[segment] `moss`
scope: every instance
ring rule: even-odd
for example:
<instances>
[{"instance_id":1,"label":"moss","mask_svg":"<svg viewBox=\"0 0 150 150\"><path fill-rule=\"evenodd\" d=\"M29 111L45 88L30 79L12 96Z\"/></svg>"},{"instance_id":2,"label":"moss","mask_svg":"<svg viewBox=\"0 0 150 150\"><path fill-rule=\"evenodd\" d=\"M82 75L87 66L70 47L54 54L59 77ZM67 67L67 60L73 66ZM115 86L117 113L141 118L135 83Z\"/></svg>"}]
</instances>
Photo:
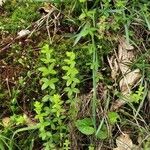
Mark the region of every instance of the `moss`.
<instances>
[{"instance_id":1,"label":"moss","mask_svg":"<svg viewBox=\"0 0 150 150\"><path fill-rule=\"evenodd\" d=\"M40 15L37 10L40 6L39 3L35 3L31 2L28 3L24 2L15 3L8 1L7 1L3 8L5 13L5 15L1 16L0 19L1 25L1 29L5 30L6 31L10 31L8 32L14 33L19 30L22 29L26 28L28 26L33 22L37 20L40 16ZM8 4L9 2L9 6Z\"/></svg>"}]
</instances>

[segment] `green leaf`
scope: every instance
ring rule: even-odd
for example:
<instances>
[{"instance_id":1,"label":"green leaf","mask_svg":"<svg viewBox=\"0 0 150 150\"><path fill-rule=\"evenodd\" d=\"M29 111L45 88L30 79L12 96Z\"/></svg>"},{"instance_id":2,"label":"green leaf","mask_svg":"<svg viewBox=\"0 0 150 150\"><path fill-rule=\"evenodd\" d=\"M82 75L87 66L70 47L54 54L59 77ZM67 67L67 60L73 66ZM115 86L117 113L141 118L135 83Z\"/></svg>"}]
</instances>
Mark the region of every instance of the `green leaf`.
<instances>
[{"instance_id":1,"label":"green leaf","mask_svg":"<svg viewBox=\"0 0 150 150\"><path fill-rule=\"evenodd\" d=\"M66 80L67 80L71 77L67 76L63 76L62 78Z\"/></svg>"},{"instance_id":2,"label":"green leaf","mask_svg":"<svg viewBox=\"0 0 150 150\"><path fill-rule=\"evenodd\" d=\"M70 62L70 68L74 68L76 63L77 62L74 61Z\"/></svg>"},{"instance_id":3,"label":"green leaf","mask_svg":"<svg viewBox=\"0 0 150 150\"><path fill-rule=\"evenodd\" d=\"M55 89L55 84L53 83L55 83L59 80L56 78L52 78L49 82L49 86L51 89Z\"/></svg>"},{"instance_id":4,"label":"green leaf","mask_svg":"<svg viewBox=\"0 0 150 150\"><path fill-rule=\"evenodd\" d=\"M66 54L69 58L70 57L71 60L74 60L75 58L75 54L72 52L66 52Z\"/></svg>"},{"instance_id":5,"label":"green leaf","mask_svg":"<svg viewBox=\"0 0 150 150\"><path fill-rule=\"evenodd\" d=\"M50 88L54 90L55 89L55 85L52 83L48 86L50 86Z\"/></svg>"},{"instance_id":6,"label":"green leaf","mask_svg":"<svg viewBox=\"0 0 150 150\"><path fill-rule=\"evenodd\" d=\"M131 93L130 97L129 97L131 102L140 103L138 102L142 101L144 92L144 87L142 86L140 86L138 90L134 93Z\"/></svg>"},{"instance_id":7,"label":"green leaf","mask_svg":"<svg viewBox=\"0 0 150 150\"><path fill-rule=\"evenodd\" d=\"M69 68L67 74L67 75L71 75L69 74L76 76L74 75L78 74L78 70L75 68Z\"/></svg>"},{"instance_id":8,"label":"green leaf","mask_svg":"<svg viewBox=\"0 0 150 150\"><path fill-rule=\"evenodd\" d=\"M3 143L1 139L0 140L0 150L5 150L5 148ZM4 139L3 138L3 140L4 140Z\"/></svg>"},{"instance_id":9,"label":"green leaf","mask_svg":"<svg viewBox=\"0 0 150 150\"><path fill-rule=\"evenodd\" d=\"M42 76L46 76L49 75L49 71L48 68L44 67L41 67L37 69L42 72Z\"/></svg>"},{"instance_id":10,"label":"green leaf","mask_svg":"<svg viewBox=\"0 0 150 150\"><path fill-rule=\"evenodd\" d=\"M80 83L79 79L75 78L74 79L75 84L76 83Z\"/></svg>"},{"instance_id":11,"label":"green leaf","mask_svg":"<svg viewBox=\"0 0 150 150\"><path fill-rule=\"evenodd\" d=\"M50 81L46 78L42 78L41 81L44 82L44 83Z\"/></svg>"},{"instance_id":12,"label":"green leaf","mask_svg":"<svg viewBox=\"0 0 150 150\"><path fill-rule=\"evenodd\" d=\"M59 80L56 78L52 78L50 81L50 82L55 83Z\"/></svg>"},{"instance_id":13,"label":"green leaf","mask_svg":"<svg viewBox=\"0 0 150 150\"><path fill-rule=\"evenodd\" d=\"M40 114L42 110L43 105L44 104L37 101L34 103L35 110L37 114Z\"/></svg>"},{"instance_id":14,"label":"green leaf","mask_svg":"<svg viewBox=\"0 0 150 150\"><path fill-rule=\"evenodd\" d=\"M71 69L67 66L63 66L62 69L64 70L68 70Z\"/></svg>"},{"instance_id":15,"label":"green leaf","mask_svg":"<svg viewBox=\"0 0 150 150\"><path fill-rule=\"evenodd\" d=\"M117 112L109 112L108 115L108 117L110 124L114 124L117 123L117 119L119 119L120 118Z\"/></svg>"},{"instance_id":16,"label":"green leaf","mask_svg":"<svg viewBox=\"0 0 150 150\"><path fill-rule=\"evenodd\" d=\"M53 75L56 74L56 71L53 69L55 64L53 62L52 64L48 66L49 73Z\"/></svg>"},{"instance_id":17,"label":"green leaf","mask_svg":"<svg viewBox=\"0 0 150 150\"><path fill-rule=\"evenodd\" d=\"M50 97L50 95L45 95L42 99L43 102L45 102L49 101Z\"/></svg>"},{"instance_id":18,"label":"green leaf","mask_svg":"<svg viewBox=\"0 0 150 150\"><path fill-rule=\"evenodd\" d=\"M24 117L20 115L20 117L19 115L16 119L16 125L20 125L25 123L25 121Z\"/></svg>"},{"instance_id":19,"label":"green leaf","mask_svg":"<svg viewBox=\"0 0 150 150\"><path fill-rule=\"evenodd\" d=\"M87 1L88 0L79 0L79 2L83 3Z\"/></svg>"},{"instance_id":20,"label":"green leaf","mask_svg":"<svg viewBox=\"0 0 150 150\"><path fill-rule=\"evenodd\" d=\"M47 53L49 50L49 46L50 45L46 44L42 47L41 53Z\"/></svg>"},{"instance_id":21,"label":"green leaf","mask_svg":"<svg viewBox=\"0 0 150 150\"><path fill-rule=\"evenodd\" d=\"M72 85L70 84L74 81L73 80L72 78L69 78L66 84L67 86Z\"/></svg>"},{"instance_id":22,"label":"green leaf","mask_svg":"<svg viewBox=\"0 0 150 150\"><path fill-rule=\"evenodd\" d=\"M52 88L50 89L55 89L55 87L54 83L55 83L59 80L57 78L53 78L49 80L50 79L44 78L42 78L41 81L45 83L43 84L41 89L43 90L47 88L48 87Z\"/></svg>"},{"instance_id":23,"label":"green leaf","mask_svg":"<svg viewBox=\"0 0 150 150\"><path fill-rule=\"evenodd\" d=\"M84 13L81 13L80 17L79 15L79 20L83 20L87 15L83 12Z\"/></svg>"},{"instance_id":24,"label":"green leaf","mask_svg":"<svg viewBox=\"0 0 150 150\"><path fill-rule=\"evenodd\" d=\"M48 84L50 83L46 82L42 85L41 89L43 90L45 89L50 85Z\"/></svg>"},{"instance_id":25,"label":"green leaf","mask_svg":"<svg viewBox=\"0 0 150 150\"><path fill-rule=\"evenodd\" d=\"M93 125L92 120L89 118L85 118L81 120L77 120L76 125L76 126L80 132L86 135L92 135L94 132L95 131Z\"/></svg>"},{"instance_id":26,"label":"green leaf","mask_svg":"<svg viewBox=\"0 0 150 150\"><path fill-rule=\"evenodd\" d=\"M107 128L106 125L103 125L101 129L98 133L96 137L99 139L103 140L107 138L108 136Z\"/></svg>"},{"instance_id":27,"label":"green leaf","mask_svg":"<svg viewBox=\"0 0 150 150\"><path fill-rule=\"evenodd\" d=\"M97 29L92 27L91 26L89 23L86 23L83 28L80 32L80 33L76 35L76 37L75 41L73 45L74 46L79 42L82 37L86 37L88 35L93 35L94 33ZM94 15L92 14L96 11L89 11L88 13L89 15L87 16L91 17Z\"/></svg>"},{"instance_id":28,"label":"green leaf","mask_svg":"<svg viewBox=\"0 0 150 150\"><path fill-rule=\"evenodd\" d=\"M87 25L85 25L79 34L76 35L76 38L73 45L74 46L78 43L83 36L83 32L84 34L86 27L87 29Z\"/></svg>"},{"instance_id":29,"label":"green leaf","mask_svg":"<svg viewBox=\"0 0 150 150\"><path fill-rule=\"evenodd\" d=\"M41 53L46 54L51 54L53 51L53 49L48 46L50 45L46 44L42 47Z\"/></svg>"},{"instance_id":30,"label":"green leaf","mask_svg":"<svg viewBox=\"0 0 150 150\"><path fill-rule=\"evenodd\" d=\"M68 93L68 97L71 97L72 93L73 93L72 89L69 88Z\"/></svg>"},{"instance_id":31,"label":"green leaf","mask_svg":"<svg viewBox=\"0 0 150 150\"><path fill-rule=\"evenodd\" d=\"M76 88L74 88L72 89L74 93L79 93L79 90Z\"/></svg>"}]
</instances>

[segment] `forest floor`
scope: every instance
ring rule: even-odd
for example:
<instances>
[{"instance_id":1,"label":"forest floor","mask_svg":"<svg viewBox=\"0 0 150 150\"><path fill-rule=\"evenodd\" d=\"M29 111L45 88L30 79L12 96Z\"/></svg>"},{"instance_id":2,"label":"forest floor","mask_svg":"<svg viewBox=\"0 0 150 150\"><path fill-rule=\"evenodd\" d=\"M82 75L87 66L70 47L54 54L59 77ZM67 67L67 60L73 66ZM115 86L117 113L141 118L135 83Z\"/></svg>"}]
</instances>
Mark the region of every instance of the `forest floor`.
<instances>
[{"instance_id":1,"label":"forest floor","mask_svg":"<svg viewBox=\"0 0 150 150\"><path fill-rule=\"evenodd\" d=\"M8 0L4 1L0 0L0 103L0 149L5 150L103 150L150 150L150 4L149 0L138 0L128 1L120 0L116 1L112 0L75 0L69 1L53 0L53 2Z\"/></svg>"}]
</instances>

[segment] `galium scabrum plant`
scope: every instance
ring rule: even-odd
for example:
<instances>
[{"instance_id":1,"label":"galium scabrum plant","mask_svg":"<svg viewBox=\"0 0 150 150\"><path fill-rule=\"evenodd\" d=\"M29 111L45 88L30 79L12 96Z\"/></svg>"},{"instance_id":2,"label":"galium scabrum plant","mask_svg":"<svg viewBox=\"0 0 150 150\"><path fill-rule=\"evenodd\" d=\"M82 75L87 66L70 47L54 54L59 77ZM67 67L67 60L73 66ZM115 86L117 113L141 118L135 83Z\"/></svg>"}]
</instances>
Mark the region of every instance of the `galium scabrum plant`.
<instances>
[{"instance_id":1,"label":"galium scabrum plant","mask_svg":"<svg viewBox=\"0 0 150 150\"><path fill-rule=\"evenodd\" d=\"M79 93L79 91L76 87L79 82L80 82L78 78L77 77L78 71L75 66L76 65L75 58L75 54L72 52L67 52L66 54L68 58L64 60L66 64L66 65L61 68L65 71L65 75L63 77L64 80L66 80L66 88L64 89L68 96L70 102L72 101L70 100L74 100L73 99L75 95L75 94Z\"/></svg>"},{"instance_id":2,"label":"galium scabrum plant","mask_svg":"<svg viewBox=\"0 0 150 150\"><path fill-rule=\"evenodd\" d=\"M65 110L63 107L63 101L61 100L61 96L57 93L56 88L56 83L58 82L58 78L56 76L57 73L54 68L56 64L56 60L53 57L53 49L51 48L46 44L42 49L41 52L41 57L40 59L41 63L41 67L38 68L42 75L40 76L42 76L40 81L42 84L41 88L45 94L42 99L42 101L37 101L34 103L36 115L35 118L38 120L39 136L44 142L44 146L45 150L54 149L56 149L56 147L61 147L63 146L63 142L66 137L66 132L67 128L64 124L64 118L66 117L64 114Z\"/></svg>"},{"instance_id":3,"label":"galium scabrum plant","mask_svg":"<svg viewBox=\"0 0 150 150\"><path fill-rule=\"evenodd\" d=\"M66 83L66 88L65 86L64 90L67 94L68 98L69 99L65 102L70 104L70 108L69 112L71 117L72 115L72 118L75 118L77 114L77 110L78 111L76 107L77 99L77 97L76 97L79 92L79 88L78 90L77 86L79 83L80 82L78 78L77 77L78 73L78 69L77 71L75 64L76 65L75 57L76 59L76 57L74 52L66 52L67 58L63 61L65 61L66 65L61 68L65 71L65 75L63 76L63 80L64 79Z\"/></svg>"}]
</instances>

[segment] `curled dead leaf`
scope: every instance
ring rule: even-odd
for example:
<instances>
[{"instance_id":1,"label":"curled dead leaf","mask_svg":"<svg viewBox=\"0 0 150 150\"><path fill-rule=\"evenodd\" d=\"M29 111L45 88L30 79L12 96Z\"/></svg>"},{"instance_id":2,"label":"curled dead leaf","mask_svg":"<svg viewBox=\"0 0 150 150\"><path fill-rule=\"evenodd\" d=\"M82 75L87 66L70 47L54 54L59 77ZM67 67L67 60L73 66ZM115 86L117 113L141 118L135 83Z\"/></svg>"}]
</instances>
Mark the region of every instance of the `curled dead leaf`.
<instances>
[{"instance_id":1,"label":"curled dead leaf","mask_svg":"<svg viewBox=\"0 0 150 150\"><path fill-rule=\"evenodd\" d=\"M10 124L10 118L8 117L4 117L2 120L3 125L4 127L8 127Z\"/></svg>"},{"instance_id":2,"label":"curled dead leaf","mask_svg":"<svg viewBox=\"0 0 150 150\"><path fill-rule=\"evenodd\" d=\"M30 31L28 30L20 30L22 31L18 32L18 36L17 39L19 39L25 37L30 34Z\"/></svg>"},{"instance_id":3,"label":"curled dead leaf","mask_svg":"<svg viewBox=\"0 0 150 150\"><path fill-rule=\"evenodd\" d=\"M5 4L6 0L0 0L0 6L4 5L3 4L4 2Z\"/></svg>"},{"instance_id":4,"label":"curled dead leaf","mask_svg":"<svg viewBox=\"0 0 150 150\"><path fill-rule=\"evenodd\" d=\"M39 8L39 12L42 13L47 14L54 11L55 9L56 11L56 7L51 4L47 3L45 3L43 7Z\"/></svg>"},{"instance_id":5,"label":"curled dead leaf","mask_svg":"<svg viewBox=\"0 0 150 150\"><path fill-rule=\"evenodd\" d=\"M130 93L131 88L138 82L141 77L140 71L141 70L138 69L134 70L128 73L121 79L119 83L120 91L121 91L123 95L125 95L129 93Z\"/></svg>"},{"instance_id":6,"label":"curled dead leaf","mask_svg":"<svg viewBox=\"0 0 150 150\"><path fill-rule=\"evenodd\" d=\"M111 69L111 75L112 79L115 79L119 73L121 70L121 72L123 75L131 71L129 66L127 65L130 63L131 63L135 56L134 55L133 51L131 51L135 48L133 46L128 44L126 40L123 38L121 38L119 42L120 43L118 47L118 54L114 49L114 54L113 56L109 58L109 57L107 58Z\"/></svg>"},{"instance_id":7,"label":"curled dead leaf","mask_svg":"<svg viewBox=\"0 0 150 150\"><path fill-rule=\"evenodd\" d=\"M119 43L121 43L118 45L121 45L123 49L129 50L133 50L134 48L131 44L130 45L124 37L120 37L119 39Z\"/></svg>"},{"instance_id":8,"label":"curled dead leaf","mask_svg":"<svg viewBox=\"0 0 150 150\"><path fill-rule=\"evenodd\" d=\"M117 148L112 149L114 150L139 150L139 147L136 145L134 145L128 134L121 134L121 135L117 137L116 142Z\"/></svg>"},{"instance_id":9,"label":"curled dead leaf","mask_svg":"<svg viewBox=\"0 0 150 150\"><path fill-rule=\"evenodd\" d=\"M107 59L109 63L111 70L111 76L114 81L118 75L119 66L118 65L117 60L113 55L111 58L107 57Z\"/></svg>"},{"instance_id":10,"label":"curled dead leaf","mask_svg":"<svg viewBox=\"0 0 150 150\"><path fill-rule=\"evenodd\" d=\"M132 87L136 85L140 79L141 78L141 74L139 69L136 69L132 71L129 65L128 64L132 63L135 57L134 51L134 47L128 43L125 39L126 38L121 37L119 40L118 51L117 53L114 49L114 55L110 58L108 58L108 60L111 70L111 76L116 82L116 79L120 73L122 75L122 79L120 81L118 85L120 89L121 94L124 96L126 96L130 94L132 89ZM112 110L116 110L118 109L126 103L124 100L117 100L112 104L111 109Z\"/></svg>"}]
</instances>

